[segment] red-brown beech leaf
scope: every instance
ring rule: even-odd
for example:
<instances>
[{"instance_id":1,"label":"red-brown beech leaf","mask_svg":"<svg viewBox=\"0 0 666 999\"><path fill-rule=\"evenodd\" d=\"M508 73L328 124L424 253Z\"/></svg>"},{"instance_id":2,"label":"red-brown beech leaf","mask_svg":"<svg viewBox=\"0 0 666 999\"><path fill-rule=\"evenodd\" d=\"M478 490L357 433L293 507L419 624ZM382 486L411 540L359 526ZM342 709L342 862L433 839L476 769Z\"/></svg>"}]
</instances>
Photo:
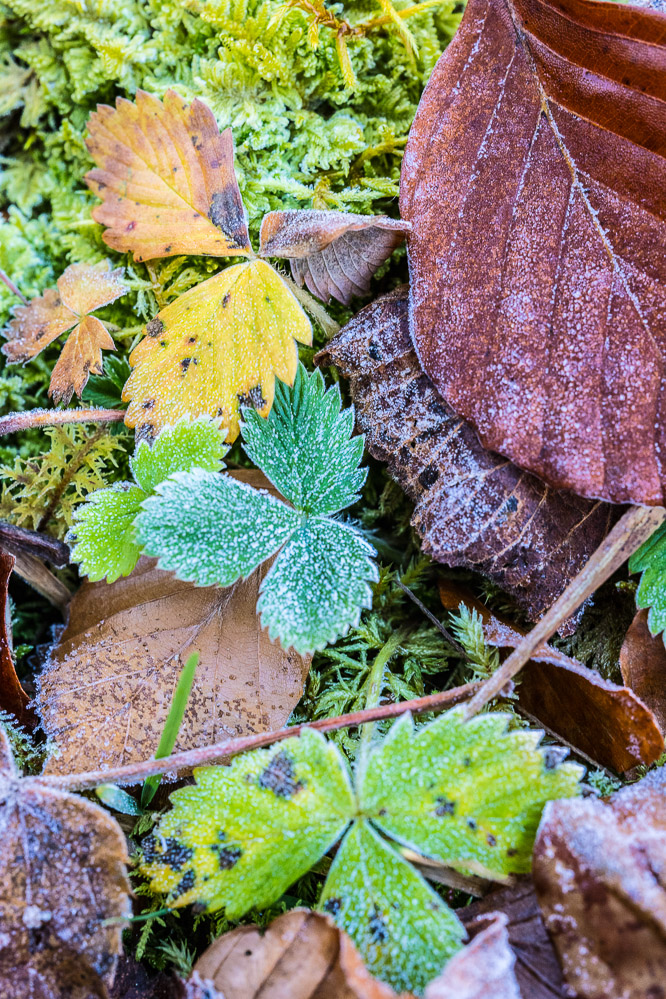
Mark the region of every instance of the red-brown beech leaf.
<instances>
[{"instance_id":1,"label":"red-brown beech leaf","mask_svg":"<svg viewBox=\"0 0 666 999\"><path fill-rule=\"evenodd\" d=\"M493 891L482 899L458 910L457 913L468 930L480 916L504 913L508 919L507 928L509 943L516 957L515 972L522 999L566 999L562 974L559 962L546 931L530 876L518 878L517 884Z\"/></svg>"},{"instance_id":2,"label":"red-brown beech leaf","mask_svg":"<svg viewBox=\"0 0 666 999\"><path fill-rule=\"evenodd\" d=\"M459 31L433 71L412 127L401 176L401 214L413 227L408 239L411 286L411 332L423 367L452 408L476 427L483 443L557 487L620 503L662 504L665 496L666 392L663 379L666 339L666 13L593 0L469 0Z\"/></svg>"},{"instance_id":3,"label":"red-brown beech leaf","mask_svg":"<svg viewBox=\"0 0 666 999\"><path fill-rule=\"evenodd\" d=\"M410 227L408 223L385 216L358 215L335 211L311 210L272 211L262 219L260 256L289 258L294 281L301 286L305 283L311 292L327 303L332 297L348 305L353 296L366 295L370 290L370 280L377 269L403 240L405 233Z\"/></svg>"},{"instance_id":4,"label":"red-brown beech leaf","mask_svg":"<svg viewBox=\"0 0 666 999\"><path fill-rule=\"evenodd\" d=\"M35 726L34 714L27 707L30 698L23 689L16 673L12 655L11 626L11 618L8 595L8 584L16 559L0 548L0 709L12 713L21 725Z\"/></svg>"},{"instance_id":5,"label":"red-brown beech leaf","mask_svg":"<svg viewBox=\"0 0 666 999\"><path fill-rule=\"evenodd\" d=\"M552 802L546 805L535 845L533 863L534 883L546 926L560 957L566 982L580 999L657 999L664 995L666 972L666 771L660 768L635 785L627 786L604 800L589 798Z\"/></svg>"},{"instance_id":6,"label":"red-brown beech leaf","mask_svg":"<svg viewBox=\"0 0 666 999\"><path fill-rule=\"evenodd\" d=\"M552 491L536 478L482 447L473 429L454 414L420 367L409 338L407 292L403 287L365 307L317 356L318 364L335 364L350 381L358 428L366 437L366 446L373 456L388 463L388 471L415 503L412 523L422 540L424 550L439 562L479 570L512 594L531 619L537 619L548 609L602 541L616 513L610 505L586 500L569 493ZM570 621L560 630L564 635L573 631L576 623Z\"/></svg>"},{"instance_id":7,"label":"red-brown beech leaf","mask_svg":"<svg viewBox=\"0 0 666 999\"><path fill-rule=\"evenodd\" d=\"M636 615L627 633L620 652L620 664L623 680L652 711L662 731L666 734L666 650L662 635L655 637L650 633L647 621L649 611L641 609Z\"/></svg>"},{"instance_id":8,"label":"red-brown beech leaf","mask_svg":"<svg viewBox=\"0 0 666 999\"><path fill-rule=\"evenodd\" d=\"M619 772L626 772L638 764L650 765L664 753L664 736L653 713L632 689L614 684L549 644L545 644L521 672L517 692L519 706L538 720L551 731L595 761ZM502 649L515 649L526 633L492 613L471 594L449 580L441 580L439 590L443 606L450 610L457 610L461 602L481 615L485 642Z\"/></svg>"},{"instance_id":9,"label":"red-brown beech leaf","mask_svg":"<svg viewBox=\"0 0 666 999\"><path fill-rule=\"evenodd\" d=\"M99 806L80 797L48 788L37 779L19 777L5 733L0 729L0 827L2 831L2 850L0 856L0 995L5 999L106 999L106 985L111 984L121 947L122 917L129 916L129 884L124 867L128 860L124 835L115 820Z\"/></svg>"}]
</instances>

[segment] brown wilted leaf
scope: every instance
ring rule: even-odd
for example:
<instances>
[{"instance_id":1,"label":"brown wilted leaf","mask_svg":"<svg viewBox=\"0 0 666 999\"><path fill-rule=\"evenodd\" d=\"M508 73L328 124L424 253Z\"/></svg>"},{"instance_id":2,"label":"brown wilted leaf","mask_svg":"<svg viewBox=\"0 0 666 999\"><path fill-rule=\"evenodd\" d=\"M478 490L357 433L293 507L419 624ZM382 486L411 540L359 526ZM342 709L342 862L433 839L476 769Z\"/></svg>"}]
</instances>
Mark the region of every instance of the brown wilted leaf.
<instances>
[{"instance_id":1,"label":"brown wilted leaf","mask_svg":"<svg viewBox=\"0 0 666 999\"><path fill-rule=\"evenodd\" d=\"M36 778L19 778L6 737L0 730L0 821L3 831L3 848L0 863L0 994L5 999L87 999L106 996L105 984L111 984L121 944L122 924L105 922L129 915L129 885L124 867L128 860L124 836L114 819L98 806L82 798L48 788Z\"/></svg>"},{"instance_id":2,"label":"brown wilted leaf","mask_svg":"<svg viewBox=\"0 0 666 999\"><path fill-rule=\"evenodd\" d=\"M508 919L503 913L493 912L466 923L473 940L448 961L442 973L425 988L424 999L521 999L514 969L515 957L510 945L507 929Z\"/></svg>"},{"instance_id":3,"label":"brown wilted leaf","mask_svg":"<svg viewBox=\"0 0 666 999\"><path fill-rule=\"evenodd\" d=\"M8 585L16 558L0 549L0 709L9 712L15 716L20 725L28 725L32 727L36 722L32 711L27 708L29 697L23 689L16 673L12 655L12 638L11 612L9 604Z\"/></svg>"},{"instance_id":4,"label":"brown wilted leaf","mask_svg":"<svg viewBox=\"0 0 666 999\"><path fill-rule=\"evenodd\" d=\"M519 706L568 743L602 765L624 773L638 764L650 765L662 755L665 748L663 734L651 710L632 689L614 684L547 643L530 661L522 672L517 690ZM439 592L443 605L450 610L457 610L461 602L479 612L483 625L484 640L490 645L503 649L515 649L526 634L493 614L471 594L448 580L440 580Z\"/></svg>"},{"instance_id":5,"label":"brown wilted leaf","mask_svg":"<svg viewBox=\"0 0 666 999\"><path fill-rule=\"evenodd\" d=\"M121 252L133 252L136 261L182 254L204 254L226 256L251 252L242 200L234 172L232 130L220 132L212 111L197 98L189 105L176 93L169 89L162 100L139 89L134 103L119 96L115 109L101 104L89 119L86 146L98 166L86 175L87 186L104 201L92 211L94 220L108 227L102 236L107 245Z\"/></svg>"},{"instance_id":6,"label":"brown wilted leaf","mask_svg":"<svg viewBox=\"0 0 666 999\"><path fill-rule=\"evenodd\" d=\"M535 888L548 931L559 954L567 984L580 999L658 999L663 993L666 971L666 770L656 770L637 784L627 786L606 799L576 799L547 803L534 849L533 872Z\"/></svg>"},{"instance_id":7,"label":"brown wilted leaf","mask_svg":"<svg viewBox=\"0 0 666 999\"><path fill-rule=\"evenodd\" d=\"M401 213L414 227L408 239L411 285L411 329L422 366L452 408L476 427L483 443L557 487L620 503L662 504L665 496L662 455L665 442L663 369L666 337L666 14L623 5L572 0L471 0L455 38L437 64L421 101L406 150L401 181Z\"/></svg>"},{"instance_id":8,"label":"brown wilted leaf","mask_svg":"<svg viewBox=\"0 0 666 999\"><path fill-rule=\"evenodd\" d=\"M455 416L421 369L409 338L406 288L400 288L366 307L317 356L318 364L335 364L350 381L358 427L366 436L366 446L373 456L388 463L388 471L416 503L412 523L422 540L424 550L436 560L452 566L464 566L484 573L513 595L531 619L537 619L552 604L602 541L616 515L613 507L549 489L535 477L485 449L470 426ZM570 633L576 627L571 621L560 633Z\"/></svg>"},{"instance_id":9,"label":"brown wilted leaf","mask_svg":"<svg viewBox=\"0 0 666 999\"><path fill-rule=\"evenodd\" d=\"M102 370L102 349L116 349L113 340L102 323L88 313L111 303L125 294L127 290L122 281L122 268L112 270L106 260L94 265L79 263L70 265L57 281L57 290L50 289L27 305L19 305L14 308L14 317L2 332L8 341L1 348L10 363L25 362L33 358L65 331L71 330L60 357L53 370L48 395L56 400L68 402L74 392L80 397L91 373L99 374Z\"/></svg>"},{"instance_id":10,"label":"brown wilted leaf","mask_svg":"<svg viewBox=\"0 0 666 999\"><path fill-rule=\"evenodd\" d=\"M260 256L289 258L294 280L301 286L305 283L311 292L327 303L332 297L347 305L354 296L367 295L370 290L370 280L377 269L403 240L410 224L384 216L368 216L335 211L312 210L270 211L262 221L260 237Z\"/></svg>"},{"instance_id":11,"label":"brown wilted leaf","mask_svg":"<svg viewBox=\"0 0 666 999\"><path fill-rule=\"evenodd\" d=\"M373 978L365 968L351 940L327 916L304 909L294 909L275 919L265 933L253 926L243 926L218 938L197 961L194 970L205 980L209 980L226 999L301 999L396 999L396 994L389 986Z\"/></svg>"},{"instance_id":12,"label":"brown wilted leaf","mask_svg":"<svg viewBox=\"0 0 666 999\"><path fill-rule=\"evenodd\" d=\"M222 739L281 727L300 698L310 662L270 641L261 627L256 612L259 584L268 567L228 589L194 586L156 568L156 561L142 558L131 575L111 583L85 583L72 601L69 623L38 682L37 703L44 727L59 751L47 763L45 773L60 774L108 768L150 758L155 753L183 664L194 650L201 655L175 751L211 744Z\"/></svg>"},{"instance_id":13,"label":"brown wilted leaf","mask_svg":"<svg viewBox=\"0 0 666 999\"><path fill-rule=\"evenodd\" d=\"M652 636L647 623L648 610L640 610L634 618L626 636L620 652L620 664L623 680L653 712L662 732L666 734L666 649L662 636Z\"/></svg>"},{"instance_id":14,"label":"brown wilted leaf","mask_svg":"<svg viewBox=\"0 0 666 999\"><path fill-rule=\"evenodd\" d=\"M484 898L456 911L468 929L482 915L489 916L498 912L504 913L508 920L507 928L509 943L515 956L515 973L522 999L566 999L561 969L552 944L546 932L530 876L520 877L515 885L493 891Z\"/></svg>"}]
</instances>

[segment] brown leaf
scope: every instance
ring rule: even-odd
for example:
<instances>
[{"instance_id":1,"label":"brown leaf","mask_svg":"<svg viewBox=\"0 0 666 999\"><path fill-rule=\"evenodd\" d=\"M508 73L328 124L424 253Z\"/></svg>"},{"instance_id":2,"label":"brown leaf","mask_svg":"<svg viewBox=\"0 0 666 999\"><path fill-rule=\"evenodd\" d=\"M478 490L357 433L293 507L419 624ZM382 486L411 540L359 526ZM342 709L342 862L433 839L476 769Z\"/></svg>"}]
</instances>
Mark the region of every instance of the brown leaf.
<instances>
[{"instance_id":1,"label":"brown leaf","mask_svg":"<svg viewBox=\"0 0 666 999\"><path fill-rule=\"evenodd\" d=\"M112 583L86 583L72 600L69 623L38 682L37 703L45 730L54 741L58 751L47 763L45 773L58 774L108 768L150 758L155 753L183 664L193 651L200 651L200 659L175 751L211 744L222 739L281 727L300 698L310 662L270 642L255 613L259 586L268 566L231 588L196 587L156 568L156 562L142 557L133 573Z\"/></svg>"},{"instance_id":2,"label":"brown leaf","mask_svg":"<svg viewBox=\"0 0 666 999\"><path fill-rule=\"evenodd\" d=\"M481 447L475 432L462 420L457 418L421 370L409 338L406 288L399 289L366 307L317 355L318 364L335 364L350 381L359 430L366 434L366 446L373 456L388 463L388 471L416 503L412 522L423 542L423 549L441 563L475 569L490 577L516 598L531 619L537 619L558 597L603 539L616 513L612 507L546 488L538 479ZM571 621L562 634L575 630Z\"/></svg>"},{"instance_id":3,"label":"brown leaf","mask_svg":"<svg viewBox=\"0 0 666 999\"><path fill-rule=\"evenodd\" d=\"M519 706L537 719L551 731L595 761L619 772L626 772L638 764L650 765L662 755L665 749L663 734L653 714L632 689L614 684L547 643L530 661L522 672L517 690ZM471 594L446 579L440 582L440 598L447 609L456 611L461 602L480 613L483 624L484 638L488 644L504 649L515 649L526 633L493 614Z\"/></svg>"},{"instance_id":4,"label":"brown leaf","mask_svg":"<svg viewBox=\"0 0 666 999\"><path fill-rule=\"evenodd\" d=\"M509 942L507 929L508 917L502 913L494 912L481 916L466 924L472 938L471 942L449 960L442 973L425 988L425 999L521 999L514 970L515 958Z\"/></svg>"},{"instance_id":5,"label":"brown leaf","mask_svg":"<svg viewBox=\"0 0 666 999\"><path fill-rule=\"evenodd\" d=\"M243 926L218 938L198 960L194 968L204 980L209 980L226 999L290 999L396 999L396 994L389 986L373 978L365 968L352 942L327 916L304 909L294 909L275 919L265 933L253 926Z\"/></svg>"},{"instance_id":6,"label":"brown leaf","mask_svg":"<svg viewBox=\"0 0 666 999\"><path fill-rule=\"evenodd\" d=\"M653 712L662 732L666 733L666 649L662 635L655 637L650 633L647 622L648 610L640 610L634 618L626 636L620 652L620 664L623 680Z\"/></svg>"},{"instance_id":7,"label":"brown leaf","mask_svg":"<svg viewBox=\"0 0 666 999\"><path fill-rule=\"evenodd\" d=\"M15 716L20 725L34 726L36 722L33 712L27 708L29 698L22 687L15 670L12 654L12 636L11 613L9 603L8 585L16 558L0 549L0 709L9 712Z\"/></svg>"},{"instance_id":8,"label":"brown leaf","mask_svg":"<svg viewBox=\"0 0 666 999\"><path fill-rule=\"evenodd\" d=\"M109 990L109 999L183 999L184 989L183 983L173 973L157 972L139 963L130 955L125 955L120 958L112 986Z\"/></svg>"},{"instance_id":9,"label":"brown leaf","mask_svg":"<svg viewBox=\"0 0 666 999\"><path fill-rule=\"evenodd\" d=\"M93 212L93 219L107 227L102 239L115 250L133 253L136 261L182 254L206 254L220 256L252 253L242 201L234 171L232 130L220 132L212 111L197 98L189 105L176 93L169 89L161 100L139 89L134 103L123 98L116 99L116 109L101 104L89 119L86 145L98 168L85 175L89 188L104 201Z\"/></svg>"},{"instance_id":10,"label":"brown leaf","mask_svg":"<svg viewBox=\"0 0 666 999\"><path fill-rule=\"evenodd\" d=\"M93 316L85 316L69 335L52 373L48 394L56 403L61 402L68 403L74 393L80 397L90 374L101 374L103 370L102 349L115 350L114 341L102 323Z\"/></svg>"},{"instance_id":11,"label":"brown leaf","mask_svg":"<svg viewBox=\"0 0 666 999\"><path fill-rule=\"evenodd\" d=\"M353 296L366 295L370 290L370 280L377 269L402 241L409 224L386 216L357 215L338 211L293 210L269 212L262 221L260 237L261 244L260 255L267 257L281 257L289 259L294 280L301 286L305 283L311 292L326 302L333 298L348 305Z\"/></svg>"},{"instance_id":12,"label":"brown leaf","mask_svg":"<svg viewBox=\"0 0 666 999\"><path fill-rule=\"evenodd\" d=\"M468 930L482 916L504 913L508 921L507 928L509 943L515 956L515 973L522 999L566 999L561 969L552 944L547 935L530 876L518 878L517 884L493 891L482 899L456 911Z\"/></svg>"},{"instance_id":13,"label":"brown leaf","mask_svg":"<svg viewBox=\"0 0 666 999\"><path fill-rule=\"evenodd\" d=\"M560 956L567 983L581 999L655 999L663 995L666 972L666 771L658 769L636 784L624 788L607 799L576 799L548 803L544 812L534 851L533 878L547 929Z\"/></svg>"},{"instance_id":14,"label":"brown leaf","mask_svg":"<svg viewBox=\"0 0 666 999\"><path fill-rule=\"evenodd\" d=\"M666 331L666 101L666 14L621 5L570 0L471 0L455 39L438 62L421 101L406 150L401 181L401 213L414 226L408 241L411 284L411 330L421 363L449 405L477 428L483 443L559 488L620 503L662 504L665 496L661 455L665 440L663 372Z\"/></svg>"},{"instance_id":15,"label":"brown leaf","mask_svg":"<svg viewBox=\"0 0 666 999\"><path fill-rule=\"evenodd\" d=\"M129 886L124 867L128 860L124 836L117 824L102 808L82 798L45 787L37 778L19 778L4 731L0 731L0 821L3 831L3 848L0 860L0 995L9 999L87 999L106 996L104 985L112 983L117 957L121 949L121 917L129 915Z\"/></svg>"}]
</instances>

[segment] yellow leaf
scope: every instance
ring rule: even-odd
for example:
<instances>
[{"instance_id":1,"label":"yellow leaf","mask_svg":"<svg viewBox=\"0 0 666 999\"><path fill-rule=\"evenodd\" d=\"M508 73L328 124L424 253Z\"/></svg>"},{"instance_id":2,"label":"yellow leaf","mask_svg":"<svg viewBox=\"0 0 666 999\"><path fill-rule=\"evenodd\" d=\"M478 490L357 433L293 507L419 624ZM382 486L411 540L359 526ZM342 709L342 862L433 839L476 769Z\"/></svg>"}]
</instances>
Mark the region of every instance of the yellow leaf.
<instances>
[{"instance_id":1,"label":"yellow leaf","mask_svg":"<svg viewBox=\"0 0 666 999\"><path fill-rule=\"evenodd\" d=\"M133 252L136 261L182 254L205 254L223 256L251 253L243 206L234 171L232 130L220 133L213 112L197 98L189 106L171 89L162 100L138 90L135 103L118 97L115 109L101 104L88 122L87 148L99 167L86 174L87 185L105 202L93 211L94 220L109 227L102 236L109 246L122 252Z\"/></svg>"},{"instance_id":2,"label":"yellow leaf","mask_svg":"<svg viewBox=\"0 0 666 999\"><path fill-rule=\"evenodd\" d=\"M52 373L48 395L56 402L69 402L74 391L80 397L90 374L101 374L103 369L101 349L115 350L114 341L102 323L93 316L85 316L70 334Z\"/></svg>"},{"instance_id":3,"label":"yellow leaf","mask_svg":"<svg viewBox=\"0 0 666 999\"><path fill-rule=\"evenodd\" d=\"M152 437L166 424L173 424L182 416L210 415L228 430L227 440L232 441L238 436L240 405L250 405L266 416L273 404L275 376L292 385L299 359L295 342L311 344L312 332L310 322L291 291L269 264L257 259L228 268L185 293L164 309L145 328L146 336L129 357L134 370L124 388L123 399L130 402L124 422L141 436Z\"/></svg>"}]
</instances>

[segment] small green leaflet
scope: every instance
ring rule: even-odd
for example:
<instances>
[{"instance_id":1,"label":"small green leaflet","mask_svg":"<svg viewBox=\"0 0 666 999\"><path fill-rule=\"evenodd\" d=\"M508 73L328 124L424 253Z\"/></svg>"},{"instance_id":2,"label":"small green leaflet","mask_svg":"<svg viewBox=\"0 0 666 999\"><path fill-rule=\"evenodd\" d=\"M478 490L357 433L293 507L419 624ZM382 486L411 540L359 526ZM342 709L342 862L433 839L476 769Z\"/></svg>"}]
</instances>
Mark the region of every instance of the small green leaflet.
<instances>
[{"instance_id":1,"label":"small green leaflet","mask_svg":"<svg viewBox=\"0 0 666 999\"><path fill-rule=\"evenodd\" d=\"M649 608L648 619L648 626L652 635L657 635L666 629L666 523L663 523L652 535L631 557L628 564L631 573L642 573L636 596L637 608Z\"/></svg>"},{"instance_id":2,"label":"small green leaflet","mask_svg":"<svg viewBox=\"0 0 666 999\"><path fill-rule=\"evenodd\" d=\"M197 784L172 793L173 806L144 845L143 871L150 877L152 890L166 893L170 907L196 902L212 910L224 908L229 918L239 918L252 908L272 904L346 832L323 889L320 905L350 934L370 970L398 990L421 991L460 945L465 933L457 918L398 851L400 845L459 869L501 874L527 871L538 820L546 801L577 795L583 768L563 761L559 747L538 747L541 732L506 732L509 716L491 712L466 722L455 708L417 731L407 713L363 760L352 791L346 764L335 747L312 729L272 747L238 757L230 767L211 767L195 772Z\"/></svg>"},{"instance_id":3,"label":"small green leaflet","mask_svg":"<svg viewBox=\"0 0 666 999\"><path fill-rule=\"evenodd\" d=\"M93 582L106 578L110 583L132 571L141 553L136 540L134 523L142 503L162 480L174 473L198 467L214 472L224 467L223 458L227 451L223 435L214 423L206 417L190 422L186 418L163 430L151 446L145 440L139 443L131 460L131 467L135 482L122 482L90 494L75 512L73 526L66 539L72 547L72 560L81 564L81 569Z\"/></svg>"},{"instance_id":4,"label":"small green leaflet","mask_svg":"<svg viewBox=\"0 0 666 999\"><path fill-rule=\"evenodd\" d=\"M104 358L104 374L91 377L84 389L81 397L82 401L98 407L117 409L126 407L122 399L122 390L131 373L131 368L127 359L117 355L109 355Z\"/></svg>"},{"instance_id":5,"label":"small green leaflet","mask_svg":"<svg viewBox=\"0 0 666 999\"><path fill-rule=\"evenodd\" d=\"M373 548L354 527L330 518L357 499L367 471L358 467L363 451L363 437L352 438L353 409L342 411L338 386L327 390L319 370L310 375L300 364L293 388L278 382L275 402L267 418L245 408L243 430L245 450L290 504L233 479L197 469L168 477L143 504L135 523L137 540L147 554L158 558L160 568L176 572L179 578L203 585L229 586L278 553L274 563L262 581L258 610L271 638L303 655L324 647L359 622L361 610L372 605L371 582L378 580Z\"/></svg>"}]
</instances>

